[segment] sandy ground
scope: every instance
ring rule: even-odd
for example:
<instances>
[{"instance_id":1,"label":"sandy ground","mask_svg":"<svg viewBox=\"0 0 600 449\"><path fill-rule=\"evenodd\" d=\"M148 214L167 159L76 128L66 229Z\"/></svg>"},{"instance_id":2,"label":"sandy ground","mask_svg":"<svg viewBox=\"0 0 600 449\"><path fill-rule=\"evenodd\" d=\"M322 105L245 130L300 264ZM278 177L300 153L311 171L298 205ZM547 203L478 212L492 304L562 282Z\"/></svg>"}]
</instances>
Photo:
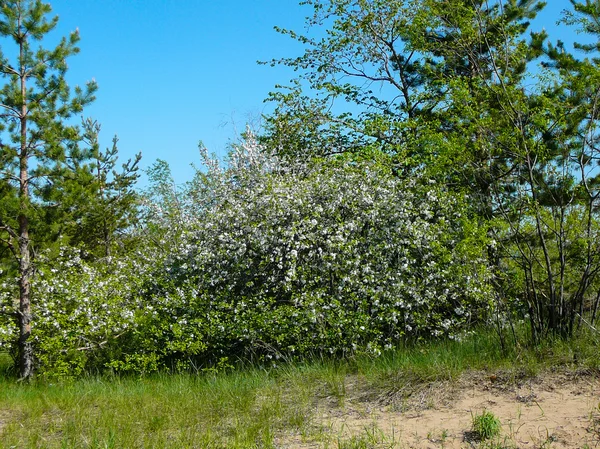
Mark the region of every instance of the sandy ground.
<instances>
[{"instance_id":1,"label":"sandy ground","mask_svg":"<svg viewBox=\"0 0 600 449\"><path fill-rule=\"evenodd\" d=\"M347 385L347 395L343 405L331 398L320 403L312 428L321 430L308 432L304 435L282 435L276 447L297 449L306 448L432 448L538 448L565 449L600 448L600 378L584 373L553 373L523 380L497 375L474 373L451 383L433 383L422 387L408 396L402 390L383 398L352 397L352 385ZM472 431L472 417L485 411L493 413L501 422L501 433L495 440L478 441Z\"/></svg>"}]
</instances>

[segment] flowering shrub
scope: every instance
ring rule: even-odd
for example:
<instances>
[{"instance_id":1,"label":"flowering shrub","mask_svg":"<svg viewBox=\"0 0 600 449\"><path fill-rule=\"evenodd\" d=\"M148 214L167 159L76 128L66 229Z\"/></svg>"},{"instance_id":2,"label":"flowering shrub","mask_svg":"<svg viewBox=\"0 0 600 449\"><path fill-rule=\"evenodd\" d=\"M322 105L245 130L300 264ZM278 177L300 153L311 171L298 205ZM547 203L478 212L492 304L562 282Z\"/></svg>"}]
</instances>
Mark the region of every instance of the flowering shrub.
<instances>
[{"instance_id":1,"label":"flowering shrub","mask_svg":"<svg viewBox=\"0 0 600 449\"><path fill-rule=\"evenodd\" d=\"M322 353L342 354L362 349L374 353L396 345L403 337L457 336L466 325L483 316L489 308L488 275L485 253L485 231L469 218L464 198L451 195L441 187L416 175L410 180L397 179L384 165L372 162L327 161L309 166L285 166L265 155L250 134L242 146L235 148L226 167L207 159L208 172L201 172L187 194L195 198L196 214L186 228L185 236L171 252L164 269L152 277L152 330L159 325L164 309L178 303L178 312L170 318L182 336L191 335L205 344L199 350L200 362L234 356ZM186 209L188 218L195 215Z\"/></svg>"},{"instance_id":2,"label":"flowering shrub","mask_svg":"<svg viewBox=\"0 0 600 449\"><path fill-rule=\"evenodd\" d=\"M32 338L39 371L51 377L72 377L80 375L84 370L102 367L119 345L119 340L134 324L133 304L135 299L137 277L129 259L105 259L100 263L92 264L81 259L79 250L64 248L57 257L50 258L44 255L38 258L36 272L32 286L34 320L32 330ZM9 321L3 328L0 343L4 349L10 349L18 333ZM3 301L6 310L11 308L10 292L5 289ZM16 292L12 292L12 298L16 297Z\"/></svg>"},{"instance_id":3,"label":"flowering shrub","mask_svg":"<svg viewBox=\"0 0 600 449\"><path fill-rule=\"evenodd\" d=\"M398 179L382 163L335 160L300 166L285 166L265 154L250 133L244 143L234 149L226 166L205 155L205 170L183 192L169 188L167 166L155 171L159 195L146 203L146 223L137 252L92 264L81 260L75 252L66 252L52 264L41 264L34 282L36 320L33 335L40 369L48 375L76 375L85 370L111 368L124 371L147 372L165 368L199 368L237 358L267 358L322 353L340 355L361 351L377 354L398 344L404 338L456 336L469 324L485 316L488 309L488 274L485 255L485 230L469 217L464 198L449 194L444 188L416 175L410 179ZM12 329L4 324L0 337L11 342ZM5 287L4 304L10 295Z\"/></svg>"}]
</instances>

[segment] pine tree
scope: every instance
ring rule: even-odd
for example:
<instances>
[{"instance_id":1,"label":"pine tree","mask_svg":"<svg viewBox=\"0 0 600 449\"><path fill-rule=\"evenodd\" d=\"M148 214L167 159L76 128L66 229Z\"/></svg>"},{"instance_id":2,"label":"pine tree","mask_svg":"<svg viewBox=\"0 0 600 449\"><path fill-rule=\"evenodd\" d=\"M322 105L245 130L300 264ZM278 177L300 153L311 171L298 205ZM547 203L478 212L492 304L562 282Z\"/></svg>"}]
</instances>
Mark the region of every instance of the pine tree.
<instances>
[{"instance_id":1,"label":"pine tree","mask_svg":"<svg viewBox=\"0 0 600 449\"><path fill-rule=\"evenodd\" d=\"M100 125L95 121L88 119L83 122L83 137L92 152L91 162L89 166L90 181L83 190L82 194L73 198L79 206L70 210L78 211L70 222L70 228L65 230L69 237L69 241L71 245L82 247L90 257L109 257L113 254L116 244L123 245L127 239L122 238L127 232L136 219L139 198L134 186L139 176L138 172L141 153L122 164L121 171L117 171L118 149L118 137L113 138L112 146L104 151L100 151L98 137L100 130Z\"/></svg>"},{"instance_id":2,"label":"pine tree","mask_svg":"<svg viewBox=\"0 0 600 449\"><path fill-rule=\"evenodd\" d=\"M34 351L30 337L32 324L31 287L36 249L45 239L44 232L50 224L35 225L44 220L46 212L56 206L57 196L65 182L72 182L89 173L84 163L91 155L90 150L81 145L81 133L79 127L72 124L73 117L81 113L85 105L93 101L96 84L92 80L83 88L70 89L66 82L67 58L78 53L79 35L77 31L62 39L56 47L49 49L40 46L44 39L56 26L59 18L47 19L52 7L39 0L6 0L0 2L0 36L6 44L0 48L0 75L5 82L0 90L0 137L0 189L3 203L0 226L2 239L16 260L19 283L19 302L16 314L19 332L17 345L20 377L29 380L34 372Z\"/></svg>"}]
</instances>

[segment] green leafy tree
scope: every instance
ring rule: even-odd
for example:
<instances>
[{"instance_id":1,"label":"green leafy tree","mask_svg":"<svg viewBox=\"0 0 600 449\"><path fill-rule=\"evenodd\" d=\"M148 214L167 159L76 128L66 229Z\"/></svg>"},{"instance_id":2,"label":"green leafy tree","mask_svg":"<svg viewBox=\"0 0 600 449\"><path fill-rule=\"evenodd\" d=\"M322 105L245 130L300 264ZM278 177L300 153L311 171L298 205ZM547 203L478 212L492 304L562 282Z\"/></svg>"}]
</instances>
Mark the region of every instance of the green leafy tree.
<instances>
[{"instance_id":1,"label":"green leafy tree","mask_svg":"<svg viewBox=\"0 0 600 449\"><path fill-rule=\"evenodd\" d=\"M66 82L67 58L77 53L78 32L72 33L52 49L35 48L57 25L58 18L47 19L52 7L38 0L9 0L0 2L0 36L4 39L0 54L0 74L5 82L0 90L0 121L1 141L0 172L3 196L3 203L0 227L2 238L17 262L19 297L16 318L18 325L18 355L20 378L30 379L34 371L34 352L30 337L32 328L31 287L36 249L45 239L43 234L50 223L44 223L47 214L57 203L59 191L63 190L64 184L89 175L89 167L84 163L91 155L89 148L82 147L79 127L72 125L71 119L93 100L96 84L92 81L83 88L70 89Z\"/></svg>"},{"instance_id":2,"label":"green leafy tree","mask_svg":"<svg viewBox=\"0 0 600 449\"><path fill-rule=\"evenodd\" d=\"M525 36L530 22L545 4L539 1L466 1L444 2L428 0L311 0L303 3L312 6L314 12L307 22L309 29L320 28L324 37L319 39L287 30L279 30L304 44L307 49L300 57L275 60L270 63L290 66L301 73L292 86L272 93L270 99L276 103L275 112L267 117L263 143L279 154L299 157L324 156L348 152L366 154L373 148L391 154L400 173L408 168L426 164L439 173L446 173L449 180L463 186L475 186L489 197L490 178L501 177L501 158L481 143L497 129L485 131L496 122L489 110L499 110L493 105L496 101L489 87L501 83L515 85L524 78L526 65L536 54L532 52ZM544 34L534 35L534 41L543 40Z\"/></svg>"}]
</instances>

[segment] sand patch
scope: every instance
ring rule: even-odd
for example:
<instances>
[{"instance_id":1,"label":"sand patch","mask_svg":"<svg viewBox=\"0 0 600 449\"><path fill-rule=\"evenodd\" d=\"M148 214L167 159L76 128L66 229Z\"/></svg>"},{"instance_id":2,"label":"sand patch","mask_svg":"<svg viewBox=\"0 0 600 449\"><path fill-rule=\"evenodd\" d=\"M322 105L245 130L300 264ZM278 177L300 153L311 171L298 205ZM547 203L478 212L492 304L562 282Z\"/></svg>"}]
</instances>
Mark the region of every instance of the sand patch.
<instances>
[{"instance_id":1,"label":"sand patch","mask_svg":"<svg viewBox=\"0 0 600 449\"><path fill-rule=\"evenodd\" d=\"M312 425L316 432L311 431L304 435L284 435L278 439L277 447L286 448L417 448L421 449L448 448L540 448L567 449L600 448L600 378L589 375L565 374L551 374L525 380L503 379L502 375L490 375L479 373L465 376L457 382L427 384L408 397L400 391L386 397L367 399L352 396L351 391L341 406L331 400L319 404ZM473 416L484 411L492 412L502 424L500 436L493 441L481 442L476 440L471 432Z\"/></svg>"}]
</instances>

